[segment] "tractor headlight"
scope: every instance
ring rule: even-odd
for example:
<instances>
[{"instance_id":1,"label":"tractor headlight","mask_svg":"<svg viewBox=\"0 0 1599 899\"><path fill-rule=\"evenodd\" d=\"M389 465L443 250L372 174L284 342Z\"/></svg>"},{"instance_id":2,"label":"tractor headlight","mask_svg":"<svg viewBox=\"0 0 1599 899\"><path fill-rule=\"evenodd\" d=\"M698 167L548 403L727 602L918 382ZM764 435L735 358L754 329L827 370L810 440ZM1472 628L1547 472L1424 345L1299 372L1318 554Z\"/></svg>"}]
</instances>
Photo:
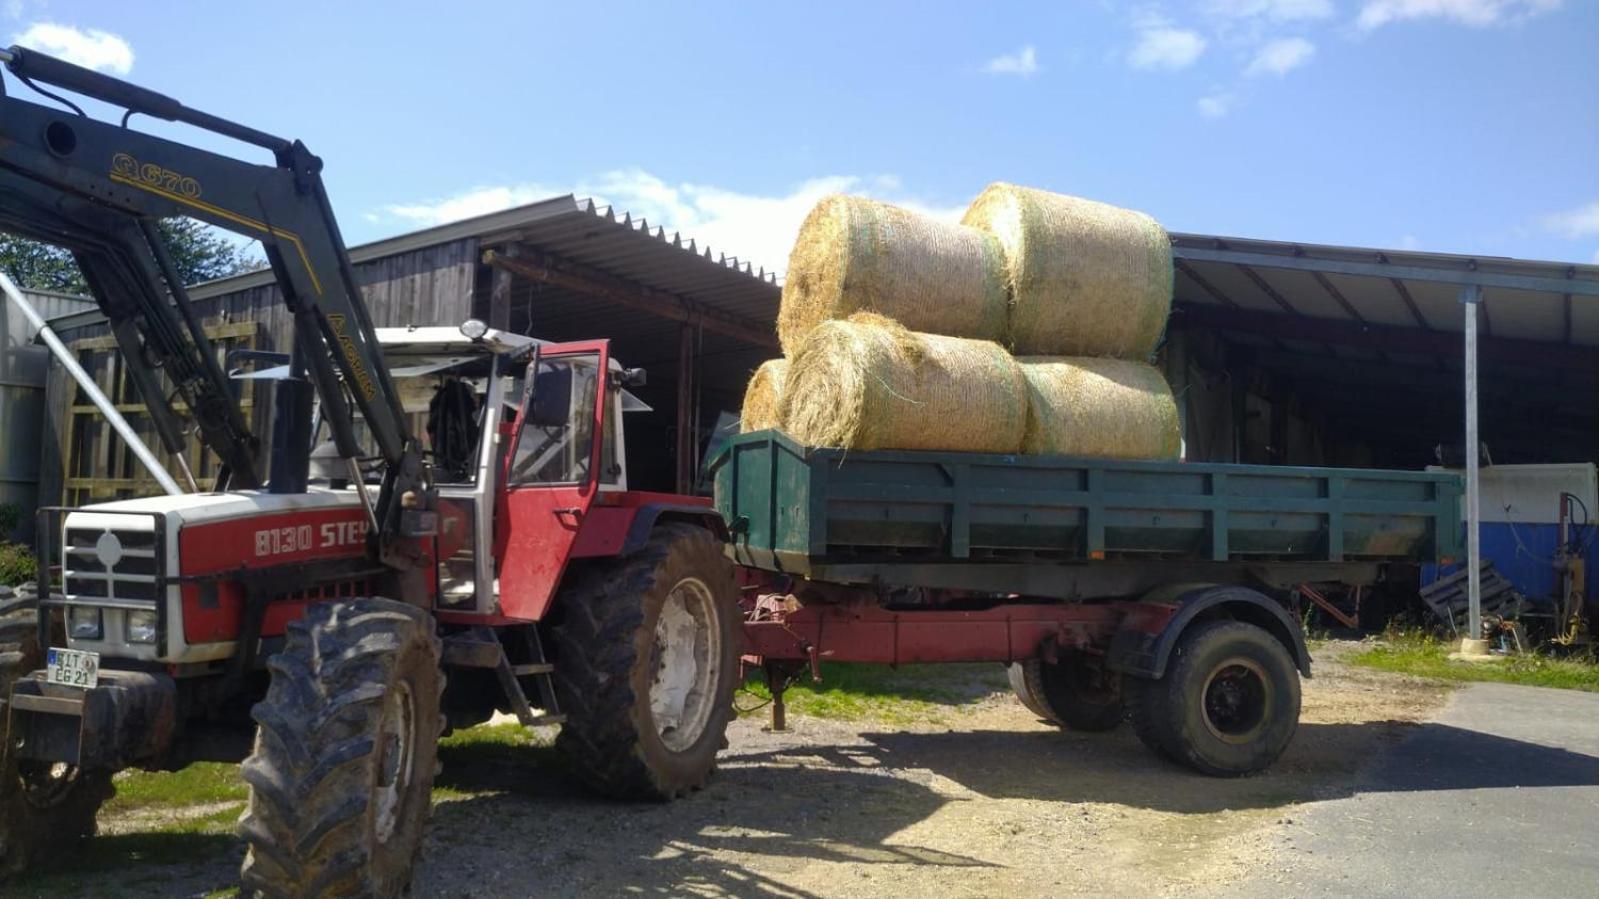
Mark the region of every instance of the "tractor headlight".
<instances>
[{"instance_id":1,"label":"tractor headlight","mask_svg":"<svg viewBox=\"0 0 1599 899\"><path fill-rule=\"evenodd\" d=\"M128 642L150 644L156 641L158 630L158 619L157 612L153 610L133 611L127 613L126 622L126 638Z\"/></svg>"},{"instance_id":2,"label":"tractor headlight","mask_svg":"<svg viewBox=\"0 0 1599 899\"><path fill-rule=\"evenodd\" d=\"M103 635L102 612L99 608L74 606L70 608L68 629L70 638L75 640L96 641L101 640Z\"/></svg>"}]
</instances>

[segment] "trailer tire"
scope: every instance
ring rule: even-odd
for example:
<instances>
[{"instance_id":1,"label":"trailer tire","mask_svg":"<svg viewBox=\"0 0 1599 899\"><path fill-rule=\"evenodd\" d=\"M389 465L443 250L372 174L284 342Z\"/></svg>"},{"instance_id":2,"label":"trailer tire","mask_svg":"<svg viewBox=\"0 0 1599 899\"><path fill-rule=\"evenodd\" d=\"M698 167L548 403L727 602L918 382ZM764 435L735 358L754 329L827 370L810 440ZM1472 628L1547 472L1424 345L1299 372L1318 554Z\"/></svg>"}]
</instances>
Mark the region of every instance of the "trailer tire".
<instances>
[{"instance_id":1,"label":"trailer tire","mask_svg":"<svg viewBox=\"0 0 1599 899\"><path fill-rule=\"evenodd\" d=\"M1114 729L1126 717L1120 678L1109 672L1095 670L1080 652L1062 651L1058 662L1053 664L1041 659L1032 659L1008 665L1011 685L1021 703L1047 722L1067 729L1085 732L1102 732Z\"/></svg>"},{"instance_id":2,"label":"trailer tire","mask_svg":"<svg viewBox=\"0 0 1599 899\"><path fill-rule=\"evenodd\" d=\"M437 769L437 742L443 723L439 701L445 681L439 665L441 646L430 614L414 606L376 597L312 604L303 618L288 625L285 647L267 662L272 676L266 697L251 712L258 725L254 752L242 765L251 796L237 828L248 849L240 872L244 895L302 898L351 895L393 897L407 889L430 806L432 782Z\"/></svg>"},{"instance_id":3,"label":"trailer tire","mask_svg":"<svg viewBox=\"0 0 1599 899\"><path fill-rule=\"evenodd\" d=\"M1061 722L1042 701L1041 664L1036 660L1009 663L1006 667L1009 684L1018 701L1028 710L1044 722L1059 726Z\"/></svg>"},{"instance_id":4,"label":"trailer tire","mask_svg":"<svg viewBox=\"0 0 1599 899\"><path fill-rule=\"evenodd\" d=\"M555 744L583 780L599 793L619 798L669 800L703 787L713 771L716 753L723 747L738 678L737 628L739 619L734 574L718 540L705 527L672 521L656 527L644 547L634 554L578 572L560 592L560 623L553 630L556 694L566 718Z\"/></svg>"},{"instance_id":5,"label":"trailer tire","mask_svg":"<svg viewBox=\"0 0 1599 899\"><path fill-rule=\"evenodd\" d=\"M1215 621L1196 624L1180 638L1164 677L1139 682L1133 690L1133 721L1141 741L1166 757L1207 775L1223 777L1238 776L1264 770L1282 754L1297 728L1301 699L1299 674L1287 649L1272 635L1256 625L1234 621Z\"/></svg>"},{"instance_id":6,"label":"trailer tire","mask_svg":"<svg viewBox=\"0 0 1599 899\"><path fill-rule=\"evenodd\" d=\"M96 812L115 793L111 772L17 760L8 753L0 774L0 882L32 865L77 848L80 841L96 834ZM14 681L45 665L37 634L38 594L32 583L14 587L0 587L0 697L9 698Z\"/></svg>"}]
</instances>

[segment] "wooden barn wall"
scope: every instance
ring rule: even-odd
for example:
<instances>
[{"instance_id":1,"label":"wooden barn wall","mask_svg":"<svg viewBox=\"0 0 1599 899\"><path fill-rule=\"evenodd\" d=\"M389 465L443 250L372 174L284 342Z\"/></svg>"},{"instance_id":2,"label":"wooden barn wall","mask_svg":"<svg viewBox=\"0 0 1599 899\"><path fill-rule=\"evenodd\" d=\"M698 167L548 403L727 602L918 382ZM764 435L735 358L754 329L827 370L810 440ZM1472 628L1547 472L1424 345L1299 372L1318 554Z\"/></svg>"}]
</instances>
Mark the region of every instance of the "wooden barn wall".
<instances>
[{"instance_id":1,"label":"wooden barn wall","mask_svg":"<svg viewBox=\"0 0 1599 899\"><path fill-rule=\"evenodd\" d=\"M470 317L478 250L477 238L469 238L356 264L355 273L376 327L456 324ZM78 435L78 455L68 443L74 406L84 401L60 364L51 365L44 398L47 412L45 458L52 460L41 473L40 497L49 501L89 498L64 496L65 468L73 458L93 458L89 476L102 481L127 480L115 493L130 496L154 492L152 483L128 470L120 441L103 421L94 421ZM292 318L275 283L197 299L194 304L209 329L221 329L234 336L242 330L253 332L248 338L229 337L229 345L272 351L288 351L292 340ZM62 332L61 337L70 346L77 344L79 361L119 403L131 404L137 401L120 381L120 368L104 345L110 329L102 323ZM270 439L271 390L240 386L250 401L247 413L252 429L265 445ZM131 421L146 440L165 459L149 426L136 419ZM235 327L253 322L253 329Z\"/></svg>"}]
</instances>

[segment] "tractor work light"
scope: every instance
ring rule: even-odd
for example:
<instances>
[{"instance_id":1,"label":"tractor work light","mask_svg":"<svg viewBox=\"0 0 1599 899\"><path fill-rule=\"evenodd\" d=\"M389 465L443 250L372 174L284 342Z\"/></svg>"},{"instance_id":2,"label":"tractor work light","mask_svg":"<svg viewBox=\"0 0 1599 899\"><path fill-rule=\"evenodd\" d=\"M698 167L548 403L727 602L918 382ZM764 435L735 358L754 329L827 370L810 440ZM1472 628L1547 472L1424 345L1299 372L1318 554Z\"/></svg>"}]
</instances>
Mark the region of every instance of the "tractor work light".
<instances>
[{"instance_id":1,"label":"tractor work light","mask_svg":"<svg viewBox=\"0 0 1599 899\"><path fill-rule=\"evenodd\" d=\"M69 615L69 636L75 640L97 641L102 639L103 633L102 613L100 609L92 607L71 607Z\"/></svg>"},{"instance_id":2,"label":"tractor work light","mask_svg":"<svg viewBox=\"0 0 1599 899\"><path fill-rule=\"evenodd\" d=\"M156 611L152 610L130 611L126 618L126 638L129 643L151 644L156 641L158 630L158 617Z\"/></svg>"}]
</instances>

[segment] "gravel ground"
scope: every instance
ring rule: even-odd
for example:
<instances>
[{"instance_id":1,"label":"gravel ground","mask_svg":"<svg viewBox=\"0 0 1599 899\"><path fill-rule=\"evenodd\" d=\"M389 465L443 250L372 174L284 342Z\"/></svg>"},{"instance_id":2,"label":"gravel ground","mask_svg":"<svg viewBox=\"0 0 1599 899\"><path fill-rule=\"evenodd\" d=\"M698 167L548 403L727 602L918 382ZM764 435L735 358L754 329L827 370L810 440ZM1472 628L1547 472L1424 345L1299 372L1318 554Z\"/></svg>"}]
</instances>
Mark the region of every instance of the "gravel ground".
<instances>
[{"instance_id":1,"label":"gravel ground","mask_svg":"<svg viewBox=\"0 0 1599 899\"><path fill-rule=\"evenodd\" d=\"M940 723L892 727L791 717L789 733L770 733L759 714L736 721L714 785L687 801L655 807L597 802L556 777L555 767L523 771L505 792L446 803L436 809L427 852L418 871L417 892L427 896L614 895L841 897L904 896L1150 895L1225 891L1273 848L1299 803L1348 795L1356 769L1379 745L1441 703L1444 690L1413 680L1348 668L1337 661L1348 646L1334 643L1320 649L1316 677L1307 682L1301 729L1288 754L1264 775L1236 780L1206 779L1154 759L1126 728L1104 735L1074 735L1038 723L1007 694L961 707Z\"/></svg>"},{"instance_id":2,"label":"gravel ground","mask_svg":"<svg viewBox=\"0 0 1599 899\"><path fill-rule=\"evenodd\" d=\"M1378 748L1442 703L1445 689L1422 681L1346 667L1338 660L1353 644L1331 643L1316 649L1315 677L1306 683L1301 729L1283 760L1263 775L1233 780L1207 779L1155 759L1125 727L1109 734L1080 735L1042 725L1007 694L989 695L913 725L791 717L789 732L771 733L761 712L735 721L713 785L689 799L660 806L596 800L567 779L546 748L530 747L515 765L493 754L450 753L440 782L454 797L436 804L413 895L444 897L622 895L834 897L1222 894L1290 841L1299 804L1350 795L1357 770ZM233 883L238 848L184 864L135 866L79 885L94 894L201 895ZM145 820L102 820L102 833L125 835L147 825ZM171 840L222 840L227 837L172 835Z\"/></svg>"}]
</instances>

